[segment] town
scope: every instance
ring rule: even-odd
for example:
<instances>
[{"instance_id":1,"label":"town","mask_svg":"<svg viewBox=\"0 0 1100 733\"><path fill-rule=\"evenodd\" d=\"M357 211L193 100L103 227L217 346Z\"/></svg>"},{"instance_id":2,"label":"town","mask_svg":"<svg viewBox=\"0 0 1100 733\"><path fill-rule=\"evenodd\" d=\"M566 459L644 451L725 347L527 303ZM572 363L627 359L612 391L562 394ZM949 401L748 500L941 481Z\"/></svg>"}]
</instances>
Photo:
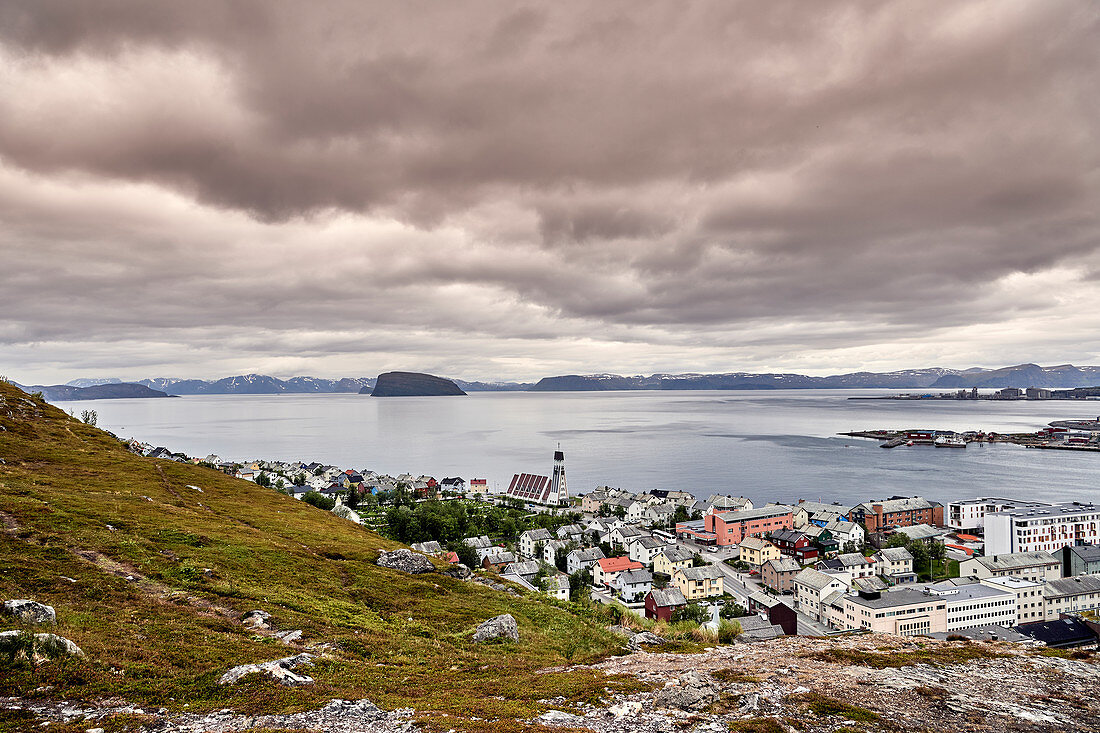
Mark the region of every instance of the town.
<instances>
[{"instance_id":1,"label":"town","mask_svg":"<svg viewBox=\"0 0 1100 733\"><path fill-rule=\"evenodd\" d=\"M564 602L608 605L639 618L670 623L690 621L716 629L727 619L737 619L741 641L765 640L784 635L822 636L869 631L946 639L1003 640L1055 647L1098 647L1100 635L1100 510L1091 500L1053 504L997 498L962 499L944 504L919 497L894 496L846 505L805 500L757 505L747 497L714 495L701 500L685 490L630 491L605 486L571 497L566 480L564 452L555 450L550 475L517 472L505 490L491 488L485 479L403 474L395 477L316 463L265 461L228 463L213 455L198 459L132 441L131 450L147 456L207 465L293 496L446 561L497 574L501 580Z\"/></svg>"}]
</instances>

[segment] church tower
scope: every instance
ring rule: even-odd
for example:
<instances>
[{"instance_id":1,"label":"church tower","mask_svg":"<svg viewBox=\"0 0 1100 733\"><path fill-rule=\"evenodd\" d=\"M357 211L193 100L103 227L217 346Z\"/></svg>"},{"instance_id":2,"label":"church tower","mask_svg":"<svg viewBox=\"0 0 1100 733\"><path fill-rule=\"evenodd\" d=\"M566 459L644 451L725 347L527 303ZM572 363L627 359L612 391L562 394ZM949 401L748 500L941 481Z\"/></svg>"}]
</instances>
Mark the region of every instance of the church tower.
<instances>
[{"instance_id":1,"label":"church tower","mask_svg":"<svg viewBox=\"0 0 1100 733\"><path fill-rule=\"evenodd\" d=\"M554 454L554 467L552 476L551 491L552 503L559 505L564 505L568 503L568 494L564 463L564 454L558 443L557 449Z\"/></svg>"}]
</instances>

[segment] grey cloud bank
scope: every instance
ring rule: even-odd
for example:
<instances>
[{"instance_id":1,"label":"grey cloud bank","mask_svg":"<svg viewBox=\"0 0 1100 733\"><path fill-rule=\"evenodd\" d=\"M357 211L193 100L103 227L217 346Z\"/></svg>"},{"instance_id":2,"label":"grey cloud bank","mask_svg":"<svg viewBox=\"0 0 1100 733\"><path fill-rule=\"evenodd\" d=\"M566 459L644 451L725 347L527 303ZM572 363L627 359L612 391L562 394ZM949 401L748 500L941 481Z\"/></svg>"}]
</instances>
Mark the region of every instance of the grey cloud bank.
<instances>
[{"instance_id":1,"label":"grey cloud bank","mask_svg":"<svg viewBox=\"0 0 1100 733\"><path fill-rule=\"evenodd\" d=\"M1095 303L1100 203L1100 8L1089 2L968 2L964 3L795 3L587 4L287 3L0 3L0 369L29 383L88 374L212 376L229 372L348 374L412 369L464 378L529 378L570 372L789 371L817 374L931 365L1094 362L1100 357Z\"/></svg>"}]
</instances>

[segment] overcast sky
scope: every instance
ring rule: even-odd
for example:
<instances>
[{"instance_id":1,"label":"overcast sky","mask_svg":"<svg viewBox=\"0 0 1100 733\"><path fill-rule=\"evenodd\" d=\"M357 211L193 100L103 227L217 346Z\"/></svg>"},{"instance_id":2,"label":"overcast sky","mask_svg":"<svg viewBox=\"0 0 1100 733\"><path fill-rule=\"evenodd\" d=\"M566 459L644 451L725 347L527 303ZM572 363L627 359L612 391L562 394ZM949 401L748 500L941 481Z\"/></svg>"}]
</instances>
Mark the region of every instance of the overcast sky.
<instances>
[{"instance_id":1,"label":"overcast sky","mask_svg":"<svg viewBox=\"0 0 1100 733\"><path fill-rule=\"evenodd\" d=\"M87 377L216 377L246 372L368 377L393 368L456 377L526 379L573 372L790 371L815 374L914 367L1100 362L1100 2L1072 2L612 2L162 2L0 1L0 372L27 384Z\"/></svg>"}]
</instances>

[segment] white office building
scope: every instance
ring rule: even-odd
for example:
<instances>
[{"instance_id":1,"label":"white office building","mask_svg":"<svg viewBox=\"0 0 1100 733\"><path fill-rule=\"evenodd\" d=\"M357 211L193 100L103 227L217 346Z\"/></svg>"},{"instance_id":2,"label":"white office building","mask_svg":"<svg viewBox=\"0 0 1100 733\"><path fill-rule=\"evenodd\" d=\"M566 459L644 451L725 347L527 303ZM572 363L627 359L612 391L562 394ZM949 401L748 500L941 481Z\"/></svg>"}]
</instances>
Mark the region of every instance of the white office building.
<instances>
[{"instance_id":1,"label":"white office building","mask_svg":"<svg viewBox=\"0 0 1100 733\"><path fill-rule=\"evenodd\" d=\"M1016 624L1030 623L1044 620L1045 613L1044 598L1044 582L1008 576L982 578L979 582L983 585L1003 591L1012 592L1016 598Z\"/></svg>"},{"instance_id":2,"label":"white office building","mask_svg":"<svg viewBox=\"0 0 1100 733\"><path fill-rule=\"evenodd\" d=\"M985 517L985 554L990 555L1040 551L1057 552L1066 546L1100 543L1100 509L1091 502L1073 502L1044 506L1024 507L989 513Z\"/></svg>"},{"instance_id":3,"label":"white office building","mask_svg":"<svg viewBox=\"0 0 1100 733\"><path fill-rule=\"evenodd\" d=\"M930 588L931 594L938 596L946 602L946 632L975 627L993 625L1014 626L1017 622L1016 596L1015 592L978 583L962 585L944 583L935 585Z\"/></svg>"}]
</instances>

